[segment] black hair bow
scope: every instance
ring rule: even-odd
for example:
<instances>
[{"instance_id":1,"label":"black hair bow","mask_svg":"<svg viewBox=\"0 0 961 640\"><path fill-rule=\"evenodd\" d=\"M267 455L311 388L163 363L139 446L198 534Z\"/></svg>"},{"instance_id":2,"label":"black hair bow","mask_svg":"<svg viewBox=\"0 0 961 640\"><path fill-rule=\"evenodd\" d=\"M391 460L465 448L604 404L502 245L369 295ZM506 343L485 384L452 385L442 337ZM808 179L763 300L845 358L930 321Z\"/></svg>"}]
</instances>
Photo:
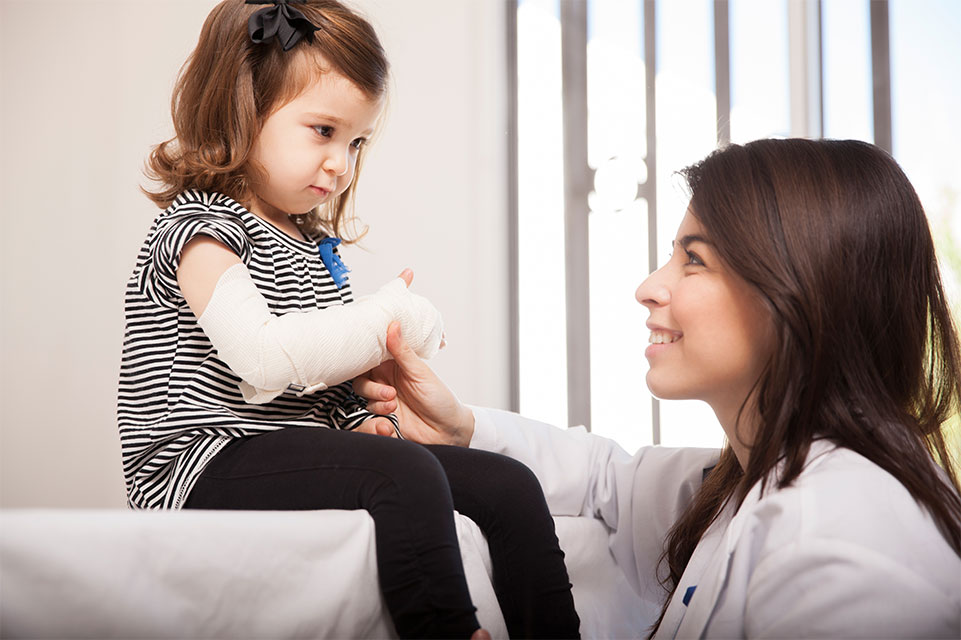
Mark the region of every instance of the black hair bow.
<instances>
[{"instance_id":1,"label":"black hair bow","mask_svg":"<svg viewBox=\"0 0 961 640\"><path fill-rule=\"evenodd\" d=\"M273 7L260 9L251 15L248 21L248 30L250 38L256 44L266 42L276 36L282 44L284 51L288 51L296 45L302 38L306 38L308 42L312 42L313 32L319 28L312 23L298 10L290 6L288 2L304 4L307 0L246 0L246 4L273 4Z\"/></svg>"}]
</instances>

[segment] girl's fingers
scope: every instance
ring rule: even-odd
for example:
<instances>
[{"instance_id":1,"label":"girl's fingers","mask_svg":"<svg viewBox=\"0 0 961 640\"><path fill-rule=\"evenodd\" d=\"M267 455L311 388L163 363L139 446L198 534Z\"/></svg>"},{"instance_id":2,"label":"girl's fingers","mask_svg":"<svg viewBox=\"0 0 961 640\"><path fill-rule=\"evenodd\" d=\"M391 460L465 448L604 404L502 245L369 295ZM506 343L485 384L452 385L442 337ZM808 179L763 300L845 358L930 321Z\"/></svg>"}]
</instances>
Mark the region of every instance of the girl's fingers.
<instances>
[{"instance_id":1,"label":"girl's fingers","mask_svg":"<svg viewBox=\"0 0 961 640\"><path fill-rule=\"evenodd\" d=\"M405 268L398 276L403 279L408 287L411 285L413 278L413 272L410 268Z\"/></svg>"}]
</instances>

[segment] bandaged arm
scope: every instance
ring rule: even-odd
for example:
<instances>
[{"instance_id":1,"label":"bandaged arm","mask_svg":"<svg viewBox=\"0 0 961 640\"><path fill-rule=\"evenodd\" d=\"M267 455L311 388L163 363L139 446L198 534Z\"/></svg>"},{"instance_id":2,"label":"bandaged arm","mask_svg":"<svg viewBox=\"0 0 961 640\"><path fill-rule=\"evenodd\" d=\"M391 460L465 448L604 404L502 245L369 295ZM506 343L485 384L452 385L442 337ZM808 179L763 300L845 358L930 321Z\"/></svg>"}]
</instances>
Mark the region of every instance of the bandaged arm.
<instances>
[{"instance_id":1,"label":"bandaged arm","mask_svg":"<svg viewBox=\"0 0 961 640\"><path fill-rule=\"evenodd\" d=\"M198 321L221 358L242 381L240 387L246 402L263 405L289 389L299 395L315 392L351 379L390 358L386 346L387 326L394 321L400 322L402 334L418 355L429 359L439 350L443 333L440 313L424 298L411 293L401 278L392 281L373 294L359 298L355 303L299 313L272 314L243 263L228 268L219 279L208 304Z\"/></svg>"}]
</instances>

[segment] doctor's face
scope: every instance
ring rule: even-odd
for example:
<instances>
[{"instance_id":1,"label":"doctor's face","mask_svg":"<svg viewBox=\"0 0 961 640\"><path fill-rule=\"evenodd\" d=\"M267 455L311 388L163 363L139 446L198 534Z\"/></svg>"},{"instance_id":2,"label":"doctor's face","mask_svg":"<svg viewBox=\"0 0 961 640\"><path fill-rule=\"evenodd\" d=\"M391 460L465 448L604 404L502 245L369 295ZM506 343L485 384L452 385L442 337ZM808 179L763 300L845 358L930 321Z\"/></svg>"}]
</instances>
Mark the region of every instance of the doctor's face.
<instances>
[{"instance_id":1,"label":"doctor's face","mask_svg":"<svg viewBox=\"0 0 961 640\"><path fill-rule=\"evenodd\" d=\"M771 352L773 341L772 323L759 295L750 285L721 262L710 238L689 208L678 230L669 261L644 281L637 290L636 299L649 309L650 344L645 353L650 365L646 383L654 395L664 399L699 399L708 402L720 417L735 415L757 380Z\"/></svg>"}]
</instances>

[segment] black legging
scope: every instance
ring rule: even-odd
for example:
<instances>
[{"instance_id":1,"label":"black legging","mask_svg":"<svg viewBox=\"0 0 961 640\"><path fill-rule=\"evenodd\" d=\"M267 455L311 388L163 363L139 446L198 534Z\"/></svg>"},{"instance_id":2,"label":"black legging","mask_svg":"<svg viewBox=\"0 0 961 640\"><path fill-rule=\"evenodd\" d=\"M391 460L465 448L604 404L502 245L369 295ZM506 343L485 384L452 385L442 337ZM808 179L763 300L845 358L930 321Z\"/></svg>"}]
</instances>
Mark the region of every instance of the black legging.
<instances>
[{"instance_id":1,"label":"black legging","mask_svg":"<svg viewBox=\"0 0 961 640\"><path fill-rule=\"evenodd\" d=\"M518 461L498 454L450 446L427 446L385 437L321 428L288 428L234 441L217 454L203 472L188 497L185 508L285 510L366 509L374 520L378 570L385 602L400 637L443 638L468 637L479 627L470 598L460 555L452 509L472 518L487 537L492 563L494 588L511 637L577 638L580 622L574 609L569 580L543 493L533 473Z\"/></svg>"}]
</instances>

